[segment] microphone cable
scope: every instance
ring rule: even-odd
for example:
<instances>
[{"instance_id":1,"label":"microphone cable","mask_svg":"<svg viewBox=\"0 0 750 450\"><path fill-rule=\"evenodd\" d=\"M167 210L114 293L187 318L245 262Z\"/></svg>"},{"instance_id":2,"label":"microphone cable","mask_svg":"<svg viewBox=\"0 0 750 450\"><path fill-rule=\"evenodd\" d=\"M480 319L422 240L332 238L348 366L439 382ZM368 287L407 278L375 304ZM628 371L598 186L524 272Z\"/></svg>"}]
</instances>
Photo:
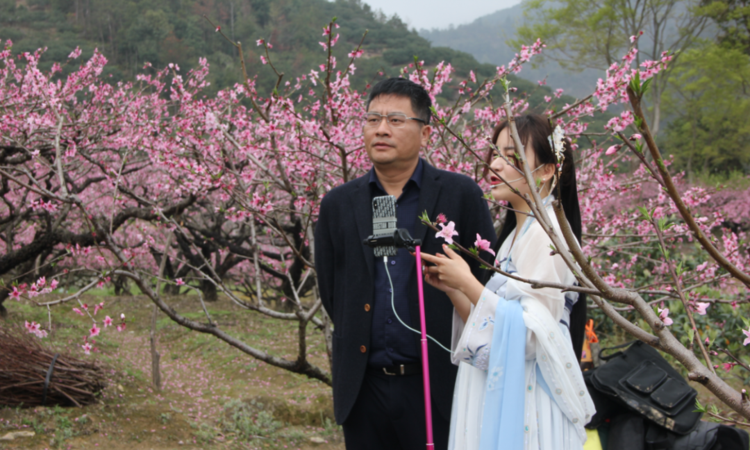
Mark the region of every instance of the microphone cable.
<instances>
[{"instance_id":1,"label":"microphone cable","mask_svg":"<svg viewBox=\"0 0 750 450\"><path fill-rule=\"evenodd\" d=\"M416 333L421 335L421 331L412 328L405 323L400 317L397 312L395 308L395 296L393 283L390 274L387 262L388 262L388 257L384 255L383 260L390 285L391 289L391 302L392 310L398 321L406 328ZM451 354L455 353L447 348L434 338L427 334L427 338L431 340L441 348Z\"/></svg>"}]
</instances>

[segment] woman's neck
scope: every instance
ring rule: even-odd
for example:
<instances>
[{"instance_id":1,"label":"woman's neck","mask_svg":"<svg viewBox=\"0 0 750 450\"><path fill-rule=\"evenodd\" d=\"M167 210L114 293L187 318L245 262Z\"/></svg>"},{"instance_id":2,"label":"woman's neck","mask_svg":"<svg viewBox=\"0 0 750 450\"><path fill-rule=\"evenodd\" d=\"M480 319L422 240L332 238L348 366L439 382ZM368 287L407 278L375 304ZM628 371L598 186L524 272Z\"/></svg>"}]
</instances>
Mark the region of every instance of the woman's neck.
<instances>
[{"instance_id":1,"label":"woman's neck","mask_svg":"<svg viewBox=\"0 0 750 450\"><path fill-rule=\"evenodd\" d=\"M516 198L510 202L515 214L516 218L516 227L515 236L517 236L520 231L523 227L523 225L530 215L533 215L529 206L527 202L523 199L517 196ZM549 194L549 188L545 186L542 192L540 192L540 198L545 199ZM543 207L545 205L539 205Z\"/></svg>"},{"instance_id":2,"label":"woman's neck","mask_svg":"<svg viewBox=\"0 0 750 450\"><path fill-rule=\"evenodd\" d=\"M515 237L523 227L523 225L528 217L530 213L530 208L528 204L524 200L519 198L517 201L511 201L511 207L513 208L516 219L516 230L514 236Z\"/></svg>"}]
</instances>

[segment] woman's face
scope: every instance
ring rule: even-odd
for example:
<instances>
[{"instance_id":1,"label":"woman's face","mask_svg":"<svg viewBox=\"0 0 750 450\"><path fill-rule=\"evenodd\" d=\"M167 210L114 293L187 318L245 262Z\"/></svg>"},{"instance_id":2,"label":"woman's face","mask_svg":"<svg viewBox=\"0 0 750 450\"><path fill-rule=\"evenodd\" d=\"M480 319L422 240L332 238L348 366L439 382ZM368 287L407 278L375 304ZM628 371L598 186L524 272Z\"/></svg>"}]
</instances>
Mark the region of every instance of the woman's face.
<instances>
[{"instance_id":1,"label":"woman's face","mask_svg":"<svg viewBox=\"0 0 750 450\"><path fill-rule=\"evenodd\" d=\"M496 155L490 165L490 167L513 187L522 194L532 194L523 174L519 172L516 168L507 163L503 158ZM519 196L512 192L510 188L503 181L490 171L487 175L487 180L492 186L491 194L496 201L509 201L512 203L522 200ZM520 167L520 162L516 162L516 148L513 140L510 134L510 127L506 127L501 131L496 142L497 150L503 154L509 161L514 162ZM532 143L530 139L525 146L525 155L530 167L537 169L537 164L535 154L532 148ZM543 182L549 179L546 170L534 170L534 178L541 178Z\"/></svg>"}]
</instances>

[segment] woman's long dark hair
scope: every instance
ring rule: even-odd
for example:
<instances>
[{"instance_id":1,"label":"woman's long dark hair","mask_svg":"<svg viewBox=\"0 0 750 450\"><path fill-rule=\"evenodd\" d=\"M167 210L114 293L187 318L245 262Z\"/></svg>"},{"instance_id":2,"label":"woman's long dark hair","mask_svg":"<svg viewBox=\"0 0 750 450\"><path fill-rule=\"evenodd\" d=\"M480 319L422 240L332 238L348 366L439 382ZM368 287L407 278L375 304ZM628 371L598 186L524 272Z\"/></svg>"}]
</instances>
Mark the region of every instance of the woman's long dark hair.
<instances>
[{"instance_id":1,"label":"woman's long dark hair","mask_svg":"<svg viewBox=\"0 0 750 450\"><path fill-rule=\"evenodd\" d=\"M555 187L553 194L561 201L565 215L577 240L581 244L582 226L579 202L578 198L574 157L569 140L565 139L564 162L560 172L558 183L559 189ZM538 166L546 164L556 164L557 160L547 138L553 134L553 129L546 117L539 115L525 115L516 117L515 121L521 141L526 148L530 141ZM570 319L570 333L573 346L577 358L581 358L587 317L586 298L585 294L579 294L578 300L573 307ZM497 253L501 245L510 235L516 226L517 222L515 214L509 211L499 234L495 249ZM493 132L492 142L496 143L499 135L510 123L506 120L497 125ZM489 151L487 159L489 163L493 156L493 152ZM487 271L488 278L492 273Z\"/></svg>"}]
</instances>

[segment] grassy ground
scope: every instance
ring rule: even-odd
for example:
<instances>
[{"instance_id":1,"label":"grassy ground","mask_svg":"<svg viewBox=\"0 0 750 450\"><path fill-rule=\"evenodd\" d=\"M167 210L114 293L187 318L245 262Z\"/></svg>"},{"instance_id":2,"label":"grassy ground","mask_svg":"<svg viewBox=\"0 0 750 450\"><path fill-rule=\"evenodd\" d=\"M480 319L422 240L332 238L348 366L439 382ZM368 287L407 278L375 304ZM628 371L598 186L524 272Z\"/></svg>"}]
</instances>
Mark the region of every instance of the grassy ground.
<instances>
[{"instance_id":1,"label":"grassy ground","mask_svg":"<svg viewBox=\"0 0 750 450\"><path fill-rule=\"evenodd\" d=\"M24 430L35 432L35 437L0 442L0 449L90 448L129 449L215 448L220 449L305 449L320 448L343 449L342 433L333 421L331 390L325 384L263 363L210 336L187 330L160 313L158 324L158 349L161 354L162 391L152 390L149 333L152 304L142 296L105 297L92 295L81 300L89 305L105 301L105 308L96 317L127 315L127 329L120 333L108 327L96 340L97 352L85 357L80 347L92 321L74 313L70 304L51 309L53 330L46 342L79 357L99 360L108 370L108 386L98 404L80 408L0 409L0 437L11 431ZM259 349L293 360L296 354L296 323L280 323L240 309L224 298L209 305L209 313L221 328ZM34 320L48 328L47 310L14 302L7 305L11 315L1 326L22 326L24 320ZM310 362L327 369L328 365L321 334L310 326L308 330ZM173 307L192 319L205 320L196 296L184 296L170 299Z\"/></svg>"},{"instance_id":2,"label":"grassy ground","mask_svg":"<svg viewBox=\"0 0 750 450\"><path fill-rule=\"evenodd\" d=\"M92 321L74 313L70 304L52 309L53 332L43 342L80 357L98 361L107 369L108 385L99 403L82 408L0 408L0 437L12 431L35 431L35 436L0 442L0 449L90 449L103 448L115 450L193 448L218 449L344 449L341 430L333 421L331 390L325 384L260 362L212 337L182 328L160 313L157 329L158 349L161 354L162 391L152 390L149 333L153 305L143 296L112 297L98 293L81 299L90 306L105 301L105 308L96 317L127 315L127 328L122 334L108 327L96 340L97 351L86 357L80 347ZM255 347L278 356L294 359L297 347L295 322L281 323L243 310L223 298L209 305L209 313L221 328ZM22 303L7 304L11 316L0 327L22 327L24 320L35 320L48 329L47 310ZM174 308L192 319L205 320L196 296L173 297L169 302ZM308 334L310 360L319 367L328 368L321 334L310 326ZM701 385L690 383L698 390L700 403L719 406L722 416L736 417ZM601 337L603 348L632 339L619 329L610 335ZM734 388L743 388L743 380L738 374L719 372Z\"/></svg>"}]
</instances>

